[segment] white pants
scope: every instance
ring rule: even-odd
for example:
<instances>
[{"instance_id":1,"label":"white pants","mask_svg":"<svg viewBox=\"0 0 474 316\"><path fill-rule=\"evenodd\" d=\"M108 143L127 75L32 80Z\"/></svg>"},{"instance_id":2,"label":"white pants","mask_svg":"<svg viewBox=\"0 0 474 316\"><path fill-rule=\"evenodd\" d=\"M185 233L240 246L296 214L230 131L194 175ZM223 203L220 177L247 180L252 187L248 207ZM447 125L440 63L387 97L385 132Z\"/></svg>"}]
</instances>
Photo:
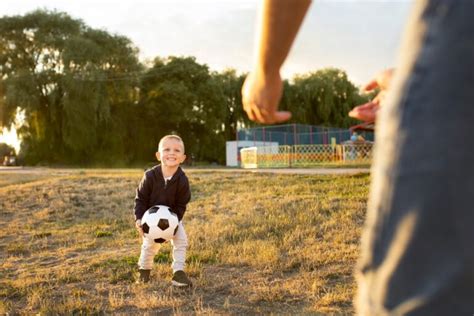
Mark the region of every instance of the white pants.
<instances>
[{"instance_id":1,"label":"white pants","mask_svg":"<svg viewBox=\"0 0 474 316\"><path fill-rule=\"evenodd\" d=\"M180 270L184 270L186 254L188 244L187 237L182 221L178 225L178 230L175 236L170 240L173 248L173 254L172 252L173 259L172 266L173 272ZM148 240L147 238L143 238L143 242L141 248L141 252L138 264L140 269L151 270L153 266L153 261L154 257L160 249L160 244L153 241Z\"/></svg>"}]
</instances>

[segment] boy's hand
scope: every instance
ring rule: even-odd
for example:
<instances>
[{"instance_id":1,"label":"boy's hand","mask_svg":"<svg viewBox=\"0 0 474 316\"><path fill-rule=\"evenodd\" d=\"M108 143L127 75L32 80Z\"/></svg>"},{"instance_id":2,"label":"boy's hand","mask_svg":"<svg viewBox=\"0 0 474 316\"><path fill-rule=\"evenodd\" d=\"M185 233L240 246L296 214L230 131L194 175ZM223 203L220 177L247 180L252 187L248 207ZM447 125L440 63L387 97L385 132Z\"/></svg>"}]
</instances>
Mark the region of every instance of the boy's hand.
<instances>
[{"instance_id":1,"label":"boy's hand","mask_svg":"<svg viewBox=\"0 0 474 316\"><path fill-rule=\"evenodd\" d=\"M144 235L141 224L141 219L137 219L135 223L136 228L141 238L142 236L143 238L143 233Z\"/></svg>"}]
</instances>

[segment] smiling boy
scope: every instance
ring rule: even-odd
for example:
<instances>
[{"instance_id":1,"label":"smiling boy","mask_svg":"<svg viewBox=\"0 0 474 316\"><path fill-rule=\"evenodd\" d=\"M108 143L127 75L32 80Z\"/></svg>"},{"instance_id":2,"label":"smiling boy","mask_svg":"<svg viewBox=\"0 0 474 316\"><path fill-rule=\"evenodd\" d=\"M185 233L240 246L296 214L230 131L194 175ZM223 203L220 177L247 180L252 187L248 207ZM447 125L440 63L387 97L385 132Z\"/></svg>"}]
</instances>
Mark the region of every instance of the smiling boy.
<instances>
[{"instance_id":1,"label":"smiling boy","mask_svg":"<svg viewBox=\"0 0 474 316\"><path fill-rule=\"evenodd\" d=\"M186 206L190 199L191 195L188 178L179 166L186 158L184 144L181 138L176 135L167 135L160 140L156 157L156 159L162 163L146 171L136 191L135 204L134 210L135 214L135 225L140 235L143 236L141 221L144 213L151 207L155 205L167 205L178 217L179 221L179 226L175 235L171 240L173 248L173 261L172 266L173 272L172 285L182 287L189 287L193 284L184 272L186 253L188 244L187 237L182 220L186 210ZM149 241L144 237L141 248L141 253L138 264L140 276L139 281L146 283L149 281L151 269L153 265L153 259L159 249L159 244Z\"/></svg>"}]
</instances>

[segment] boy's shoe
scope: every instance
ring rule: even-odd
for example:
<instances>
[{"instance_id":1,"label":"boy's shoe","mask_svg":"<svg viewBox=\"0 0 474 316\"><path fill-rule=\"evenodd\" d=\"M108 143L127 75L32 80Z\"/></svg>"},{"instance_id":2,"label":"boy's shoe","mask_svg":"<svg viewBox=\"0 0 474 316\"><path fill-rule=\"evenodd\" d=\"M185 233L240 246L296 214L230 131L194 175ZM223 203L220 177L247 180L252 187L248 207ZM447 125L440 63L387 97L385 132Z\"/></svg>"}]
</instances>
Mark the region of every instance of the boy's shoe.
<instances>
[{"instance_id":1,"label":"boy's shoe","mask_svg":"<svg viewBox=\"0 0 474 316\"><path fill-rule=\"evenodd\" d=\"M180 270L178 270L173 274L172 283L173 286L182 287L192 287L192 283L191 281L185 273L184 271Z\"/></svg>"},{"instance_id":2,"label":"boy's shoe","mask_svg":"<svg viewBox=\"0 0 474 316\"><path fill-rule=\"evenodd\" d=\"M139 269L139 278L136 283L148 283L150 279L150 274L151 270Z\"/></svg>"}]
</instances>

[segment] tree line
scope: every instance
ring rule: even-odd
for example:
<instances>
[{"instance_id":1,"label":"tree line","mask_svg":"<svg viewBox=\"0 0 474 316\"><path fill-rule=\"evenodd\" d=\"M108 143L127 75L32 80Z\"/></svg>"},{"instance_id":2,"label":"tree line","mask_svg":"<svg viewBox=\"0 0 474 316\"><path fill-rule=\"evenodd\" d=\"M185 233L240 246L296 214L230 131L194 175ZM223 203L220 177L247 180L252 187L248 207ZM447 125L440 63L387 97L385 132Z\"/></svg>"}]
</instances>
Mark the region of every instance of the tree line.
<instances>
[{"instance_id":1,"label":"tree line","mask_svg":"<svg viewBox=\"0 0 474 316\"><path fill-rule=\"evenodd\" d=\"M90 27L62 12L38 10L22 16L3 16L0 20L0 126L10 126L18 109L25 112L25 122L18 132L22 139L22 156L26 163L117 166L135 165L152 161L158 140L165 134L178 133L186 143L186 153L197 161L225 163L225 141L235 139L237 127L253 127L242 110L240 90L245 76L232 69L220 72L210 70L207 65L198 63L194 57L156 57L150 64L138 60L138 50L128 38ZM367 100L367 96L360 95L356 86L348 80L344 70L329 68L295 77L292 81L284 81L284 92L281 108L293 112L292 123L345 127L355 123L346 115L352 107Z\"/></svg>"}]
</instances>

